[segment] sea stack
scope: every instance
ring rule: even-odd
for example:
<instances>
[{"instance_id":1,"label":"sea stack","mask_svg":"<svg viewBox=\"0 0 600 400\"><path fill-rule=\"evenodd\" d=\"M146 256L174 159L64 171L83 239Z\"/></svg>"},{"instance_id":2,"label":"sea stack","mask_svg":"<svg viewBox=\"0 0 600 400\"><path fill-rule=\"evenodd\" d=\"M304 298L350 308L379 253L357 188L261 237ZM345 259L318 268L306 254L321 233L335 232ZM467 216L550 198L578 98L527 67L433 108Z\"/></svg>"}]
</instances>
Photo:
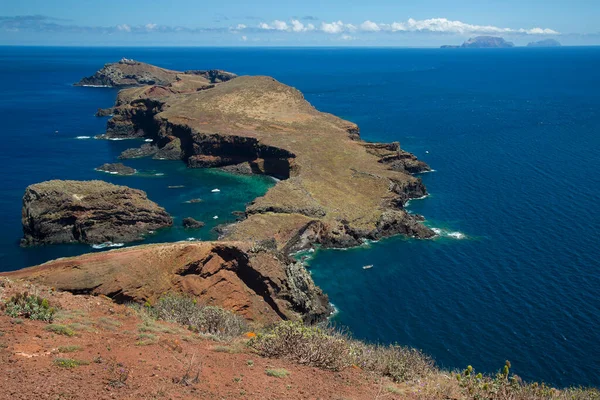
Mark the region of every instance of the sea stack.
<instances>
[{"instance_id":1,"label":"sea stack","mask_svg":"<svg viewBox=\"0 0 600 400\"><path fill-rule=\"evenodd\" d=\"M130 242L142 239L144 234L154 230L172 225L172 218L164 209L148 199L145 192L124 186L118 186L102 181L73 181L53 180L28 186L23 198L22 221L24 237L20 243L24 246L40 244L71 243L76 242L94 244L109 242Z\"/></svg>"}]
</instances>

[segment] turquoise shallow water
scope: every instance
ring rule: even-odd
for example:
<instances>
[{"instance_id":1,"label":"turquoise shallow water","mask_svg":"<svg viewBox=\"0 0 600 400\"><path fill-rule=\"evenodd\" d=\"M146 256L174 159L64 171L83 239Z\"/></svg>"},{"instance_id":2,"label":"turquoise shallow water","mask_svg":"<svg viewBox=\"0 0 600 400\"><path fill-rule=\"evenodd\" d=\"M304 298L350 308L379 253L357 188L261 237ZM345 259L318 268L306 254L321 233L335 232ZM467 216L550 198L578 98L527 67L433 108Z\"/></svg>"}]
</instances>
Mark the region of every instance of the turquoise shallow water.
<instances>
[{"instance_id":1,"label":"turquoise shallow water","mask_svg":"<svg viewBox=\"0 0 600 400\"><path fill-rule=\"evenodd\" d=\"M212 224L235 219L230 214L274 184L268 177L238 177L209 171L187 170L182 163L141 160L128 163L148 176L120 177L97 173L93 168L110 161L133 142L73 139L103 133L106 120L93 117L94 109L112 105L116 92L111 89L72 88L71 83L99 68L102 64L125 56L175 69L224 68L240 74L266 74L299 88L316 107L360 124L363 138L374 141L397 141L426 161L437 171L421 176L432 196L411 202L410 209L427 217L427 224L441 230L441 238L426 241L392 238L359 249L318 251L309 266L315 280L328 294L339 311L334 320L361 338L381 342L395 342L421 348L446 367L463 367L468 364L491 373L509 359L518 375L559 385L600 385L600 335L597 328L600 315L600 254L598 243L600 180L598 149L600 145L600 48L586 48L485 50L349 49L142 49L8 48L0 51L0 106L3 179L0 191L0 269L9 270L66 255L90 251L89 246L54 246L20 250L20 200L26 185L51 178L104 179L142 189L178 219L191 215ZM193 234L177 227L151 236L151 242L214 237L209 226ZM198 196L205 202L185 205L184 201ZM209 191L216 187L222 190L217 196ZM174 185L185 185L184 189L166 189Z\"/></svg>"}]
</instances>

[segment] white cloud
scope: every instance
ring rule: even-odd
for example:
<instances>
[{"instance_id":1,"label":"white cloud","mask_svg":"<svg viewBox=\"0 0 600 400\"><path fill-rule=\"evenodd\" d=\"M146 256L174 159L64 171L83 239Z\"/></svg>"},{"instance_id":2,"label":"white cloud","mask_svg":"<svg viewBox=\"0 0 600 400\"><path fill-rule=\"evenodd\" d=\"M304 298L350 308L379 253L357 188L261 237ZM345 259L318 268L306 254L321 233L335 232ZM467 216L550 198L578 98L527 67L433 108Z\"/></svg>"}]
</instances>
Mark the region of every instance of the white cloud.
<instances>
[{"instance_id":1,"label":"white cloud","mask_svg":"<svg viewBox=\"0 0 600 400\"><path fill-rule=\"evenodd\" d=\"M243 24L238 24L235 29L238 30L242 30L247 28L247 26Z\"/></svg>"},{"instance_id":2,"label":"white cloud","mask_svg":"<svg viewBox=\"0 0 600 400\"><path fill-rule=\"evenodd\" d=\"M123 25L117 25L117 30L120 31L127 32L131 32L131 28L130 26L126 24L121 24Z\"/></svg>"},{"instance_id":3,"label":"white cloud","mask_svg":"<svg viewBox=\"0 0 600 400\"><path fill-rule=\"evenodd\" d=\"M261 22L258 29L279 31L296 32L318 31L330 34L338 34L360 32L418 32L441 33L468 34L515 34L538 35L557 35L561 33L551 29L537 27L529 29L521 28L517 29L500 27L489 25L478 25L470 24L455 20L451 20L444 18L434 18L422 20L416 20L411 18L404 22L380 23L376 23L370 20L366 20L358 26L351 24L342 22L341 20L330 22L324 22L317 28L312 24L305 25L297 19L292 19L289 24L286 21L276 20L270 23ZM238 25L238 30L247 28L243 25Z\"/></svg>"},{"instance_id":4,"label":"white cloud","mask_svg":"<svg viewBox=\"0 0 600 400\"><path fill-rule=\"evenodd\" d=\"M288 26L286 22L278 20L274 20L276 21L273 21L273 25L272 25L274 29L282 31L288 30Z\"/></svg>"},{"instance_id":5,"label":"white cloud","mask_svg":"<svg viewBox=\"0 0 600 400\"><path fill-rule=\"evenodd\" d=\"M390 24L377 24L370 21L366 21L360 25L361 30L367 32L383 31L398 32L423 32L444 33L467 34L507 34L514 33L544 35L556 35L560 33L551 29L534 28L532 29L520 29L504 28L488 25L475 25L462 22L449 20L445 18L436 18L421 20L416 20L411 18L404 22L394 22Z\"/></svg>"},{"instance_id":6,"label":"white cloud","mask_svg":"<svg viewBox=\"0 0 600 400\"><path fill-rule=\"evenodd\" d=\"M380 26L377 24L369 20L363 22L359 27L361 31L365 31L376 32L381 30Z\"/></svg>"},{"instance_id":7,"label":"white cloud","mask_svg":"<svg viewBox=\"0 0 600 400\"><path fill-rule=\"evenodd\" d=\"M356 38L350 35L345 34L341 36L340 39L348 41L353 40L357 39Z\"/></svg>"},{"instance_id":8,"label":"white cloud","mask_svg":"<svg viewBox=\"0 0 600 400\"><path fill-rule=\"evenodd\" d=\"M145 25L146 30L150 31L154 30L157 26L157 24L156 24L149 23Z\"/></svg>"},{"instance_id":9,"label":"white cloud","mask_svg":"<svg viewBox=\"0 0 600 400\"><path fill-rule=\"evenodd\" d=\"M246 41L248 40L247 35L246 37L245 35L241 37L241 40L245 42Z\"/></svg>"},{"instance_id":10,"label":"white cloud","mask_svg":"<svg viewBox=\"0 0 600 400\"><path fill-rule=\"evenodd\" d=\"M335 22L329 23L323 22L321 25L321 31L332 34L338 34L344 32L356 32L356 27L351 24L344 24L341 20Z\"/></svg>"}]
</instances>

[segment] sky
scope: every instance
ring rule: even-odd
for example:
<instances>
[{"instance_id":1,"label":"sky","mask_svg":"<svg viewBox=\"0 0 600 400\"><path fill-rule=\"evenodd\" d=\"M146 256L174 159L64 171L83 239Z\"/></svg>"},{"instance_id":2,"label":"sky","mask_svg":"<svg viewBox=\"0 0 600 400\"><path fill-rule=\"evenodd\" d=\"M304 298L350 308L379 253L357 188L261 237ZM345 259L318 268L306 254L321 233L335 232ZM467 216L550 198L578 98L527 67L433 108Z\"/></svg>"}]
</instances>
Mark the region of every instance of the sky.
<instances>
[{"instance_id":1,"label":"sky","mask_svg":"<svg viewBox=\"0 0 600 400\"><path fill-rule=\"evenodd\" d=\"M372 46L435 47L445 44L460 44L468 38L483 35L500 36L518 45L549 38L556 39L565 45L600 45L600 0L329 0L278 1L270 0L232 0L222 1L182 0L130 0L106 2L83 0L0 0L0 45L133 46Z\"/></svg>"}]
</instances>

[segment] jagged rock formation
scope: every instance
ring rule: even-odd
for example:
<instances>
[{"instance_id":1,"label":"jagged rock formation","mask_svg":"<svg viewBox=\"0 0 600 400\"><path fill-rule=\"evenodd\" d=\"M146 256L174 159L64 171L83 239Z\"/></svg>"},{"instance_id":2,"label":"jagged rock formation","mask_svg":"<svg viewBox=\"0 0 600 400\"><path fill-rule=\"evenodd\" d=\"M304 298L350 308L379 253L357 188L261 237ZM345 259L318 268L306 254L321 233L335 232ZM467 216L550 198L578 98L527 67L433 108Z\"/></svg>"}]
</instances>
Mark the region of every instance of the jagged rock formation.
<instances>
[{"instance_id":1,"label":"jagged rock formation","mask_svg":"<svg viewBox=\"0 0 600 400\"><path fill-rule=\"evenodd\" d=\"M449 45L444 45L440 48L511 48L515 46L512 42L508 42L504 39L500 37L488 36L479 36L474 38L471 38L464 42L461 46Z\"/></svg>"},{"instance_id":2,"label":"jagged rock formation","mask_svg":"<svg viewBox=\"0 0 600 400\"><path fill-rule=\"evenodd\" d=\"M121 175L131 175L135 174L136 170L121 163L106 163L95 169L98 171Z\"/></svg>"},{"instance_id":3,"label":"jagged rock formation","mask_svg":"<svg viewBox=\"0 0 600 400\"><path fill-rule=\"evenodd\" d=\"M23 198L22 221L24 235L22 245L48 244L77 242L93 244L108 242L129 242L140 240L143 234L172 224L172 219L164 209L148 199L145 192L100 181L69 181L53 180L32 185L27 188Z\"/></svg>"},{"instance_id":4,"label":"jagged rock formation","mask_svg":"<svg viewBox=\"0 0 600 400\"><path fill-rule=\"evenodd\" d=\"M265 323L281 319L292 319L319 320L331 312L327 298L314 283L302 265L297 265L260 248L246 243L229 242L225 243L213 242L181 243L146 245L51 261L39 266L2 274L14 278L23 278L61 290L79 294L103 294L119 302L154 302L166 292L178 292L193 295L202 303L218 305L232 310L249 319Z\"/></svg>"},{"instance_id":5,"label":"jagged rock formation","mask_svg":"<svg viewBox=\"0 0 600 400\"><path fill-rule=\"evenodd\" d=\"M554 39L547 39L535 42L531 42L527 44L527 47L560 47L561 43Z\"/></svg>"},{"instance_id":6,"label":"jagged rock formation","mask_svg":"<svg viewBox=\"0 0 600 400\"><path fill-rule=\"evenodd\" d=\"M93 75L82 79L74 85L77 86L93 86L122 87L144 85L165 85L176 84L183 87L189 80L195 86L200 86L207 87L215 83L226 81L235 77L236 75L228 72L219 70L197 71L189 71L183 72L170 70L124 58L116 63L108 63L100 70ZM103 115L109 115L100 109L98 114Z\"/></svg>"}]
</instances>

